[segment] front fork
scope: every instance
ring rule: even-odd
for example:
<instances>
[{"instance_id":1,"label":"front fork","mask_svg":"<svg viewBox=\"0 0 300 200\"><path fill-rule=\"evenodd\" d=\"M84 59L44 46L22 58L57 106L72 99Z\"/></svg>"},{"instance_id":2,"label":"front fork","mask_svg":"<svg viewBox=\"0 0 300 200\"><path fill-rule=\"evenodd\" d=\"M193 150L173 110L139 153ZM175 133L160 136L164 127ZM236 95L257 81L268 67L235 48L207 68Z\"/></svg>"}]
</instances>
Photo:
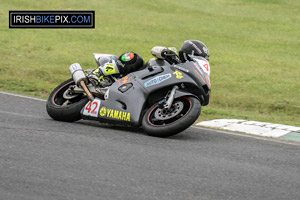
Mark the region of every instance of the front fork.
<instances>
[{"instance_id":1,"label":"front fork","mask_svg":"<svg viewBox=\"0 0 300 200\"><path fill-rule=\"evenodd\" d=\"M166 100L166 98L159 102L161 108L162 107L164 109L169 110L171 107L173 103L175 94L177 89L179 89L179 87L178 86L174 86L171 91L169 96L168 96Z\"/></svg>"}]
</instances>

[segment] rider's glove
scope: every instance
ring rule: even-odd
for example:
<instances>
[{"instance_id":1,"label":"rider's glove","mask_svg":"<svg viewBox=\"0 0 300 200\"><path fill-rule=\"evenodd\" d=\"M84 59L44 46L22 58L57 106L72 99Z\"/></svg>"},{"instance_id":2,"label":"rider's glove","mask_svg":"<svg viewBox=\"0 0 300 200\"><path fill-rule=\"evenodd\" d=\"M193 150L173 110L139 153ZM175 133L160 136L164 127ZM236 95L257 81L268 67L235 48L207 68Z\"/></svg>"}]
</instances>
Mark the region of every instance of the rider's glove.
<instances>
[{"instance_id":1,"label":"rider's glove","mask_svg":"<svg viewBox=\"0 0 300 200\"><path fill-rule=\"evenodd\" d=\"M179 51L179 57L182 63L186 62L187 61L192 60L187 54L182 51Z\"/></svg>"},{"instance_id":2,"label":"rider's glove","mask_svg":"<svg viewBox=\"0 0 300 200\"><path fill-rule=\"evenodd\" d=\"M179 60L177 49L173 47L172 48L168 48L160 46L156 46L151 49L151 51L152 55L159 59L164 59L171 64L176 64L180 62L180 58Z\"/></svg>"},{"instance_id":3,"label":"rider's glove","mask_svg":"<svg viewBox=\"0 0 300 200\"><path fill-rule=\"evenodd\" d=\"M174 48L165 48L161 53L162 57L168 62L171 64L177 64L181 61L180 60L178 56L178 53L176 49L177 48L172 47Z\"/></svg>"}]
</instances>

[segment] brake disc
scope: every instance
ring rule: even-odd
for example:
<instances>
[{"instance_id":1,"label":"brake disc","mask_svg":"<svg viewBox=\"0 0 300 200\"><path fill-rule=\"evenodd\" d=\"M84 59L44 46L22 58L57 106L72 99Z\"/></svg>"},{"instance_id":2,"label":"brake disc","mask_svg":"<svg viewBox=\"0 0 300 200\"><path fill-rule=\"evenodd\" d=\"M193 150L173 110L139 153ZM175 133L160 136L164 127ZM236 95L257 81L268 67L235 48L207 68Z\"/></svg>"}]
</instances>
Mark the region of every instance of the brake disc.
<instances>
[{"instance_id":1,"label":"brake disc","mask_svg":"<svg viewBox=\"0 0 300 200\"><path fill-rule=\"evenodd\" d=\"M178 115L183 110L184 106L182 102L181 101L177 101L174 103L173 104L169 110L159 108L155 111L154 115L156 119L161 120L167 120L172 118Z\"/></svg>"}]
</instances>

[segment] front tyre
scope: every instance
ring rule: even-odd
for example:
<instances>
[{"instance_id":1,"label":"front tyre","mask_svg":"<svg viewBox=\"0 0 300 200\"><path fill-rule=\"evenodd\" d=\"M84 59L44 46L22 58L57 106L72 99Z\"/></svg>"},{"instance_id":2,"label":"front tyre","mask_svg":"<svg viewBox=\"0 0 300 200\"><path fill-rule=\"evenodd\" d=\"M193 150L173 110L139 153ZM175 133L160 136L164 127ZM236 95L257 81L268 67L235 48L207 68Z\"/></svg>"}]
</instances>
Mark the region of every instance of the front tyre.
<instances>
[{"instance_id":1,"label":"front tyre","mask_svg":"<svg viewBox=\"0 0 300 200\"><path fill-rule=\"evenodd\" d=\"M81 119L80 110L85 106L88 101L88 98L82 94L69 94L68 92L69 88L75 85L73 79L70 79L62 83L53 90L48 99L47 102L46 108L49 115L51 117L55 120L61 121L70 122L76 121Z\"/></svg>"},{"instance_id":2,"label":"front tyre","mask_svg":"<svg viewBox=\"0 0 300 200\"><path fill-rule=\"evenodd\" d=\"M194 123L198 118L200 114L201 110L201 106L200 102L197 98L190 96L185 96L173 100L173 104L170 109L167 111L163 109L159 108L158 102L147 110L142 120L142 125L144 130L148 135L158 137L168 137L176 134L186 129Z\"/></svg>"}]
</instances>

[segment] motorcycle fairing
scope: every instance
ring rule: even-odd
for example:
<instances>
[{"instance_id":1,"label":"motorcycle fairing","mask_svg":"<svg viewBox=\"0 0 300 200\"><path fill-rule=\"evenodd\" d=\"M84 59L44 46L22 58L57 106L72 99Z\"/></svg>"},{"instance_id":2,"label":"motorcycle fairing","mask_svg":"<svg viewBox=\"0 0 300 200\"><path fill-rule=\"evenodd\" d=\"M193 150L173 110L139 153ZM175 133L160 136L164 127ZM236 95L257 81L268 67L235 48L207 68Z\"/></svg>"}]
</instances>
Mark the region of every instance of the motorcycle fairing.
<instances>
[{"instance_id":1,"label":"motorcycle fairing","mask_svg":"<svg viewBox=\"0 0 300 200\"><path fill-rule=\"evenodd\" d=\"M108 98L105 100L101 100L97 115L92 116L85 113L84 110L88 104L81 110L82 119L93 119L102 122L124 124L138 126L141 124L141 120L143 116L143 109L150 95L155 92L169 88L175 85L185 84L199 89L190 94L188 87L185 91L179 90L175 96L176 98L180 96L187 95L197 96L200 99L206 104L209 102L202 100L207 99L210 91L210 87L207 82L206 79L207 74L197 68L196 64L192 62L188 62L176 65L179 67L159 63L161 61L157 61L158 63L139 71L131 73L115 82L110 86ZM197 69L199 73L194 73Z\"/></svg>"}]
</instances>

